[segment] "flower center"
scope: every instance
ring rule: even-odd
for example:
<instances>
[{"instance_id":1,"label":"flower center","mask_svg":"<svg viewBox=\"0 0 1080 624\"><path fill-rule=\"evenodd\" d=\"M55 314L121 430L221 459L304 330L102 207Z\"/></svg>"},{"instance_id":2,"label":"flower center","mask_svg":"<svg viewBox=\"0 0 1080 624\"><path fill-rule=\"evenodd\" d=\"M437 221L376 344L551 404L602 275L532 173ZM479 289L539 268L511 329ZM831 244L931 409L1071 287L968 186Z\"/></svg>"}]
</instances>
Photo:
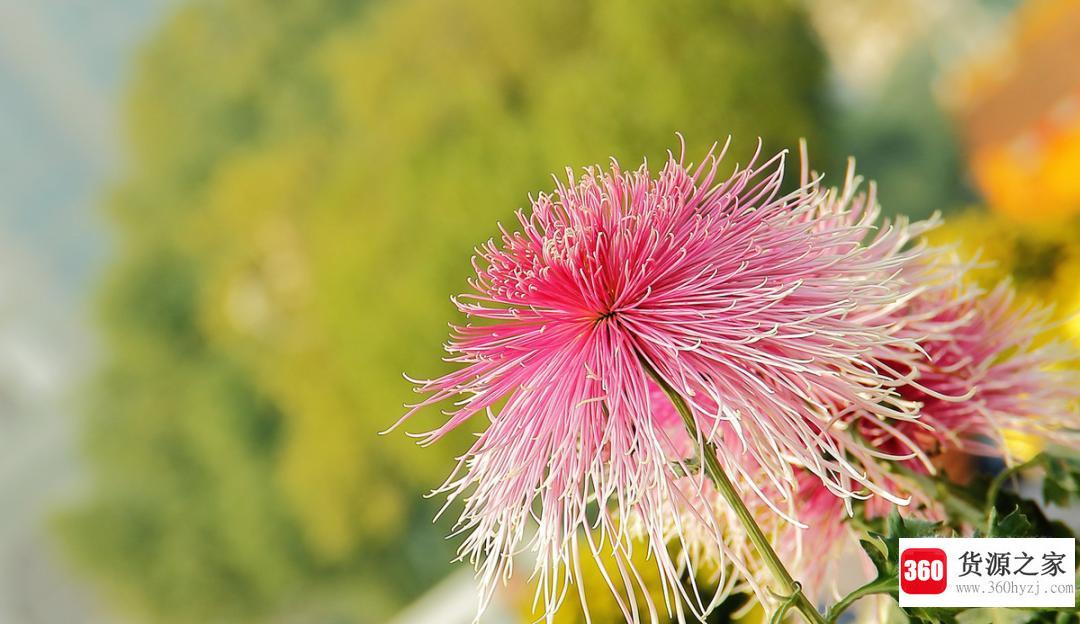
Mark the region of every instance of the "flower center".
<instances>
[{"instance_id":1,"label":"flower center","mask_svg":"<svg viewBox=\"0 0 1080 624\"><path fill-rule=\"evenodd\" d=\"M618 310L609 310L604 312L603 312L596 318L595 323L599 324L607 320L615 318L618 314Z\"/></svg>"}]
</instances>

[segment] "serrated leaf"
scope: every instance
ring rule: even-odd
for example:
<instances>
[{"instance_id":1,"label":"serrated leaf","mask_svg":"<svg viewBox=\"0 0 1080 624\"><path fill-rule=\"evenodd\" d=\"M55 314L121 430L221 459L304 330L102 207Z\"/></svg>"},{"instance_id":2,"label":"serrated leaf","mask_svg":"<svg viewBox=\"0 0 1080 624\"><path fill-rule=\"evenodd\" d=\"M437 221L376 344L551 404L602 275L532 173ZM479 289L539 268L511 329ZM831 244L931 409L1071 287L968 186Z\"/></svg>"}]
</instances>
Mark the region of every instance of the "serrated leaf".
<instances>
[{"instance_id":1,"label":"serrated leaf","mask_svg":"<svg viewBox=\"0 0 1080 624\"><path fill-rule=\"evenodd\" d=\"M989 537L993 538L1002 537L1038 537L1038 532L1033 524L1018 507L1004 517L999 517L996 509L991 511Z\"/></svg>"},{"instance_id":2,"label":"serrated leaf","mask_svg":"<svg viewBox=\"0 0 1080 624\"><path fill-rule=\"evenodd\" d=\"M889 594L896 600L899 583L899 538L929 537L940 534L943 526L939 523L904 518L894 509L886 521L887 535L871 531L865 537L860 539L861 546L873 564L877 573L875 579L855 590L838 603L838 611L834 614L830 609L830 618L834 619L855 601L865 596L875 594ZM937 622L950 621L941 619L920 620L916 617L911 617L912 622Z\"/></svg>"},{"instance_id":3,"label":"serrated leaf","mask_svg":"<svg viewBox=\"0 0 1080 624\"><path fill-rule=\"evenodd\" d=\"M886 525L888 533L884 535L871 531L866 538L860 539L860 544L874 565L877 572L877 579L883 579L897 576L899 563L899 538L908 538L931 537L941 533L942 529L941 523L912 519L905 519L894 509L888 518Z\"/></svg>"},{"instance_id":4,"label":"serrated leaf","mask_svg":"<svg viewBox=\"0 0 1080 624\"><path fill-rule=\"evenodd\" d=\"M883 578L897 574L896 564L891 563L889 556L889 549L885 542L886 537L876 533L870 533L868 537L860 539L860 544L864 551L870 559L874 566L877 573L877 578Z\"/></svg>"},{"instance_id":5,"label":"serrated leaf","mask_svg":"<svg viewBox=\"0 0 1080 624\"><path fill-rule=\"evenodd\" d=\"M897 538L913 538L932 537L938 535L942 529L942 523L915 519L905 519L895 511L890 515L889 524L890 536Z\"/></svg>"}]
</instances>

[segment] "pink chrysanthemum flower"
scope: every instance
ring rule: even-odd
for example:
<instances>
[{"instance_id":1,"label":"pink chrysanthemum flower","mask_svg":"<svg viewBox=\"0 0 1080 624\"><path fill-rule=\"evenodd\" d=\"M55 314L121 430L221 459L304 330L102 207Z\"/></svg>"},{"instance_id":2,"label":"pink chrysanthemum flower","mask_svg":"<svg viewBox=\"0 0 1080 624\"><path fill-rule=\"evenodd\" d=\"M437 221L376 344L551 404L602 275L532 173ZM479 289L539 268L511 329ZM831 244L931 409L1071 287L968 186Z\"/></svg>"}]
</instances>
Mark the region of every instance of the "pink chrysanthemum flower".
<instances>
[{"instance_id":1,"label":"pink chrysanthemum flower","mask_svg":"<svg viewBox=\"0 0 1080 624\"><path fill-rule=\"evenodd\" d=\"M889 496L869 469L877 452L862 445L843 422L851 414L881 424L914 419L915 406L899 397L894 387L904 382L885 372L873 355L894 344L898 353L917 352L892 333L889 318L853 320L857 310L895 308L918 291L898 272L922 251L907 243L925 227L878 223L878 207L871 196L856 196L853 176L841 191L823 189L814 179L788 195L781 194L785 154L740 169L718 182L719 158L711 155L693 171L672 156L655 179L644 165L632 172L591 168L533 200L530 211L517 213L520 227L479 248L471 292L454 300L470 323L456 328L447 349L459 369L440 378L416 383L427 398L407 413L457 398L445 424L421 437L429 444L480 412L491 422L440 490L465 501L457 530L467 534L460 553L478 567L484 605L498 581L509 575L515 554L532 550L546 613L551 613L563 599L581 551L611 550L618 564L609 584L632 597L623 602L628 620L640 619L632 596L641 581L628 561L632 542L627 524L639 525L666 585L668 608L681 614L683 603L699 614L705 607L681 587L679 573L686 561L675 562L668 549L672 514L697 514L723 550L722 519L707 515L703 489L678 487L684 457L671 456L678 444L656 418L649 373L659 376L689 403L700 437L720 446L720 462L736 482L760 493L758 477L782 497L790 496L797 465L842 498L866 491Z\"/></svg>"},{"instance_id":2,"label":"pink chrysanthemum flower","mask_svg":"<svg viewBox=\"0 0 1080 624\"><path fill-rule=\"evenodd\" d=\"M899 332L916 338L928 357L918 362L914 382L900 388L903 397L921 403L921 421L932 429L918 429L905 422L896 428L932 455L951 449L972 455L995 456L1011 461L1003 436L1008 430L1075 447L1080 443L1080 413L1076 410L1080 394L1080 374L1068 364L1077 362L1077 354L1065 345L1048 340L1050 309L1032 303L1018 304L1010 285L1004 282L988 293L966 286L933 289L913 300L901 313L914 320ZM899 444L872 424L864 425L865 433L882 446Z\"/></svg>"},{"instance_id":3,"label":"pink chrysanthemum flower","mask_svg":"<svg viewBox=\"0 0 1080 624\"><path fill-rule=\"evenodd\" d=\"M770 536L778 554L794 577L799 579L807 595L814 601L836 600L873 577L873 567L862 552L859 541L863 534L849 522L856 510L868 518L884 517L894 508L894 504L880 497L869 498L856 507L835 495L810 473L800 472L797 477L797 487L786 511L791 520L772 513L762 505L756 505L753 510L758 523ZM888 487L911 496L912 504L900 507L906 515L935 521L943 519L941 508L923 492L897 479L887 478ZM757 591L757 600L767 604L776 601L773 596ZM760 566L749 565L757 572L759 586L768 580ZM715 504L722 507L726 503L714 495ZM852 564L863 563L861 567Z\"/></svg>"},{"instance_id":4,"label":"pink chrysanthemum flower","mask_svg":"<svg viewBox=\"0 0 1080 624\"><path fill-rule=\"evenodd\" d=\"M965 268L940 255L937 265L915 266L910 269L924 272L928 281L936 282L895 313L897 333L915 338L927 356L917 363L914 379L898 389L902 397L920 403L921 420L896 423L889 432L865 421L859 425L868 442L891 453L902 452L913 442L922 449L921 457L903 461L904 468L923 474L941 469L944 463L961 455L993 456L1012 462L1004 432L1021 432L1080 451L1080 372L1069 364L1078 361L1076 351L1063 344L1043 339L1049 330L1050 309L1033 304L1018 305L1007 282L987 293L977 288L940 280ZM844 521L853 510L810 475L799 476L796 494L788 511L797 523L757 510L758 523L774 536L778 552L811 596L835 595L840 562L862 557L857 545L859 533ZM901 474L892 476L894 490L912 495L916 502L906 513L923 519L944 520L944 509ZM867 501L860 511L868 518L885 516L892 507L879 498ZM726 503L714 494L714 504L721 507Z\"/></svg>"}]
</instances>

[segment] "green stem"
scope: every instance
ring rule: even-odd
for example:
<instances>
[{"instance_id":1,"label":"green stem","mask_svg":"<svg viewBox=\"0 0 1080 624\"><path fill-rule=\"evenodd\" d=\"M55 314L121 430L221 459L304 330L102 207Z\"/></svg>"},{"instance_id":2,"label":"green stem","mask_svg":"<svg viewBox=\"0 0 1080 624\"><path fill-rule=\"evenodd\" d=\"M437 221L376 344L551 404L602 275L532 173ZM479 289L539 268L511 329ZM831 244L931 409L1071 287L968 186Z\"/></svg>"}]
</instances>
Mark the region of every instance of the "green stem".
<instances>
[{"instance_id":1,"label":"green stem","mask_svg":"<svg viewBox=\"0 0 1080 624\"><path fill-rule=\"evenodd\" d=\"M1007 480L1022 471L1043 461L1045 456L1040 453L1026 461L1008 468L997 475L993 480L987 491L986 500L986 507L988 511L994 508L1001 490Z\"/></svg>"},{"instance_id":2,"label":"green stem","mask_svg":"<svg viewBox=\"0 0 1080 624\"><path fill-rule=\"evenodd\" d=\"M786 603L798 609L809 622L816 624L825 624L825 620L801 590L801 585L794 580L757 524L752 514L743 502L734 485L726 474L719 462L715 443L700 438L696 422L687 404L674 388L667 383L643 358L642 365L654 381L661 387L680 415L691 438L701 443L705 469L717 490L734 511L760 555L787 597Z\"/></svg>"},{"instance_id":3,"label":"green stem","mask_svg":"<svg viewBox=\"0 0 1080 624\"><path fill-rule=\"evenodd\" d=\"M853 591L831 607L829 609L826 616L827 624L832 624L836 622L841 615L855 602L861 598L870 595L886 593L890 593L897 590L897 580L894 576L886 579L877 579L866 584Z\"/></svg>"},{"instance_id":4,"label":"green stem","mask_svg":"<svg viewBox=\"0 0 1080 624\"><path fill-rule=\"evenodd\" d=\"M782 624L789 610L797 605L797 599L802 594L792 594L784 599L770 618L769 624Z\"/></svg>"}]
</instances>

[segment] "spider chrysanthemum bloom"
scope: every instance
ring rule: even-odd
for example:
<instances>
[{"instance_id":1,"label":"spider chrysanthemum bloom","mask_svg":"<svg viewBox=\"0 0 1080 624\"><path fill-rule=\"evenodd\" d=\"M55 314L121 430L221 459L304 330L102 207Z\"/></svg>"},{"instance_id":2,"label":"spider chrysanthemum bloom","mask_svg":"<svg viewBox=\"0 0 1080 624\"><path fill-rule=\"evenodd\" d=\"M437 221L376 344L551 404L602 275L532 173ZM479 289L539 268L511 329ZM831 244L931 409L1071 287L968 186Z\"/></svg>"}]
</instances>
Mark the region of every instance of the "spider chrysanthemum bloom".
<instances>
[{"instance_id":1,"label":"spider chrysanthemum bloom","mask_svg":"<svg viewBox=\"0 0 1080 624\"><path fill-rule=\"evenodd\" d=\"M858 543L865 537L864 529L852 523L852 518L878 518L886 516L895 508L901 509L904 516L936 521L944 518L942 508L926 493L900 479L886 478L887 486L910 497L912 503L899 507L880 497L872 497L854 504L835 495L810 473L800 472L797 476L797 485L783 517L759 504L752 508L758 524L770 536L778 554L794 577L799 579L807 596L818 602L836 601L874 576L874 568ZM757 574L757 587L768 583L767 573L747 556L747 566ZM760 591L754 592L756 601L775 605L776 597ZM714 494L713 501L722 510L725 502Z\"/></svg>"},{"instance_id":2,"label":"spider chrysanthemum bloom","mask_svg":"<svg viewBox=\"0 0 1080 624\"><path fill-rule=\"evenodd\" d=\"M458 529L467 535L460 554L478 566L485 604L497 581L509 575L514 555L532 550L545 611L551 613L563 599L580 552L610 549L619 563L609 579L618 592L634 594L637 575L625 562L632 543L627 525L642 526L651 553L669 590L667 608L705 608L678 583L681 566L668 552L670 514L697 514L708 505L675 504L704 490L679 486L678 445L655 419L650 373L662 379L689 403L701 439L720 444L720 462L736 482L754 489L747 466L782 496L788 496L797 465L841 497L864 491L890 496L864 467L874 457L842 423L849 413L880 423L913 419L915 407L895 392L902 380L883 372L874 355L888 344L915 353L891 332L889 316L853 320L855 310L894 308L918 290L898 273L922 248L907 244L924 226L880 222L874 197L854 194L857 181L850 174L843 190L825 189L804 174L801 188L782 195L785 153L738 169L724 181L717 176L721 157L711 155L694 170L672 156L655 178L644 165L632 172L591 168L533 200L530 211L518 213L519 228L479 247L471 292L454 300L470 323L455 328L447 349L458 369L440 378L416 383L427 398L409 412L456 398L445 425L421 437L431 443L479 412L491 421L441 490L465 501ZM703 518L719 549L724 548L719 518ZM627 619L643 617L627 599Z\"/></svg>"},{"instance_id":3,"label":"spider chrysanthemum bloom","mask_svg":"<svg viewBox=\"0 0 1080 624\"><path fill-rule=\"evenodd\" d=\"M920 423L898 423L893 433L883 431L871 422L863 423L862 432L873 444L883 447L899 447L907 444L895 439L895 432L914 441L939 466L950 453L997 457L1012 462L1005 436L1012 431L1073 448L1080 446L1080 373L1075 366L1080 360L1074 348L1050 339L1051 310L1034 302L1018 303L1010 285L1005 281L989 292L963 283L929 289L898 312L907 322L896 332L916 339L926 357L916 361L912 382L899 388L901 395L920 404ZM947 273L956 270L956 262L942 256L938 266ZM913 462L908 466L915 471L926 468Z\"/></svg>"},{"instance_id":4,"label":"spider chrysanthemum bloom","mask_svg":"<svg viewBox=\"0 0 1080 624\"><path fill-rule=\"evenodd\" d=\"M923 273L928 287L895 312L895 332L914 338L926 356L916 362L916 375L898 390L903 397L920 404L921 420L896 423L889 433L864 420L859 428L869 443L890 452L899 452L913 441L922 449L921 457L906 460L903 467L915 473L940 472L964 456L990 456L1012 461L1005 438L1007 432L1019 432L1075 450L1080 450L1080 375L1075 366L1079 358L1073 347L1049 340L1051 310L1032 302L1019 304L1007 282L988 292L946 278L969 268L942 254L934 264L908 268ZM845 566L862 554L857 547L860 532L845 522L851 511L818 480L803 473L788 511L798 524L757 509L758 524L775 536L778 551L812 596L836 595L839 565L846 552ZM904 513L924 519L945 520L941 505L901 473L893 476L893 490L911 495L916 501ZM884 517L891 507L880 499L872 499L856 509L867 518ZM714 494L714 504L722 508L726 503ZM939 478L950 478L948 469Z\"/></svg>"}]
</instances>

